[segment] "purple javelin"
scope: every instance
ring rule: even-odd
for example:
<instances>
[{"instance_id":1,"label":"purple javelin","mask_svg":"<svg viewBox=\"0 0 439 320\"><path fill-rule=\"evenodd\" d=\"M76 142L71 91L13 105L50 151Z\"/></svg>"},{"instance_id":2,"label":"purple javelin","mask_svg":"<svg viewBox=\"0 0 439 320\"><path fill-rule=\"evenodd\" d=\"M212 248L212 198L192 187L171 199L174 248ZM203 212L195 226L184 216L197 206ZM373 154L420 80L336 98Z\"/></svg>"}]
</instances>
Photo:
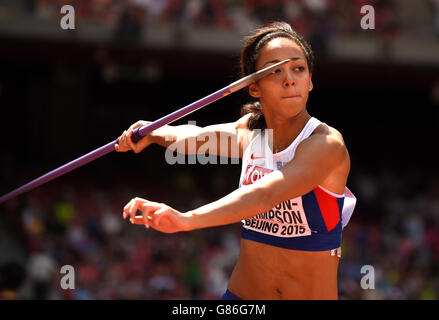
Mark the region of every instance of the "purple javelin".
<instances>
[{"instance_id":1,"label":"purple javelin","mask_svg":"<svg viewBox=\"0 0 439 320\"><path fill-rule=\"evenodd\" d=\"M177 120L188 114L193 112L229 94L237 91L273 72L275 68L291 60L287 59L251 74L197 101L161 118L146 126L140 127L133 132L132 139L135 143L152 131ZM4 202L33 189L71 171L107 154L115 150L115 143L117 145L119 138L109 143L82 156L60 167L49 172L14 190L0 197L0 203Z\"/></svg>"}]
</instances>

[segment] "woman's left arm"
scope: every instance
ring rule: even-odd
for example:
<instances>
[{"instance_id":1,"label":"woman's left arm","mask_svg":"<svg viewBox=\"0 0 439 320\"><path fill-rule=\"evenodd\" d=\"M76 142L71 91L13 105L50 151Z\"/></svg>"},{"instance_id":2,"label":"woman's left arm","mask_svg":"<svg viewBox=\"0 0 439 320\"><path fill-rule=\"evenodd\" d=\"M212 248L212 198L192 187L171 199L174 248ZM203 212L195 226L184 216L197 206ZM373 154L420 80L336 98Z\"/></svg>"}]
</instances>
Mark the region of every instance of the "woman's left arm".
<instances>
[{"instance_id":1,"label":"woman's left arm","mask_svg":"<svg viewBox=\"0 0 439 320\"><path fill-rule=\"evenodd\" d=\"M297 148L294 159L280 169L272 172L250 185L243 186L218 200L185 213L181 213L165 204L160 204L137 198L132 200L124 209L124 218L131 216L133 223L149 225L160 231L168 233L198 229L215 226L231 224L267 211L283 201L308 193L324 181L330 174L334 170L346 160L348 154L342 138L332 135L315 134L303 141ZM138 208L143 214L143 218L133 219Z\"/></svg>"}]
</instances>

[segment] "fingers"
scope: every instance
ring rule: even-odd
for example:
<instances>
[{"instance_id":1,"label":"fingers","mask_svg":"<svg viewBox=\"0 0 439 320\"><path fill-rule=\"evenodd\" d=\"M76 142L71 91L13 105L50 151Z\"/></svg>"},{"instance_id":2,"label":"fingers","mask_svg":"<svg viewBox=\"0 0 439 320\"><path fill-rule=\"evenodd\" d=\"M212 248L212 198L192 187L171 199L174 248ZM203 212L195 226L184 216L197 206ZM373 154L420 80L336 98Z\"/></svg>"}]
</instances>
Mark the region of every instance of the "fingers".
<instances>
[{"instance_id":1,"label":"fingers","mask_svg":"<svg viewBox=\"0 0 439 320\"><path fill-rule=\"evenodd\" d=\"M127 142L131 150L132 150L136 153L139 153L140 151L138 146L137 143L135 143L133 142L131 136L132 138L133 130L135 129L129 129L127 133Z\"/></svg>"},{"instance_id":2,"label":"fingers","mask_svg":"<svg viewBox=\"0 0 439 320\"><path fill-rule=\"evenodd\" d=\"M151 217L146 215L139 215L135 217L134 220L133 224L142 225L144 225L148 230L150 227L151 221Z\"/></svg>"},{"instance_id":3,"label":"fingers","mask_svg":"<svg viewBox=\"0 0 439 320\"><path fill-rule=\"evenodd\" d=\"M147 122L144 121L139 121L129 127L128 130L123 131L122 135L119 138L119 140L117 144L115 144L115 150L118 152L125 152L131 150L132 150L136 153L139 153L142 149L138 144L133 142L131 139L132 134L134 130L142 126Z\"/></svg>"},{"instance_id":4,"label":"fingers","mask_svg":"<svg viewBox=\"0 0 439 320\"><path fill-rule=\"evenodd\" d=\"M136 199L133 199L129 201L125 206L123 210L123 219L126 219L129 215L130 217L130 211L132 207L135 200Z\"/></svg>"},{"instance_id":5,"label":"fingers","mask_svg":"<svg viewBox=\"0 0 439 320\"><path fill-rule=\"evenodd\" d=\"M129 150L130 150L130 148L127 142L127 131L125 130L119 138L117 144L115 144L115 150L118 152L125 152Z\"/></svg>"},{"instance_id":6,"label":"fingers","mask_svg":"<svg viewBox=\"0 0 439 320\"><path fill-rule=\"evenodd\" d=\"M145 224L143 215L139 215L134 218L134 222L133 224L141 225ZM149 228L149 225L148 226Z\"/></svg>"},{"instance_id":7,"label":"fingers","mask_svg":"<svg viewBox=\"0 0 439 320\"><path fill-rule=\"evenodd\" d=\"M150 202L143 204L142 215L135 218L137 219L139 223L137 224L144 224L147 229L150 228L153 218L156 214L158 211L162 210L162 205L158 203L153 202Z\"/></svg>"},{"instance_id":8,"label":"fingers","mask_svg":"<svg viewBox=\"0 0 439 320\"><path fill-rule=\"evenodd\" d=\"M144 225L147 229L151 227L161 232L168 233L172 233L189 230L189 229L181 219L182 214L163 203L159 203L153 202L139 198L134 198L124 207L124 218L130 217L130 220L132 224ZM139 210L143 213L136 216L135 214Z\"/></svg>"},{"instance_id":9,"label":"fingers","mask_svg":"<svg viewBox=\"0 0 439 320\"><path fill-rule=\"evenodd\" d=\"M149 201L141 198L136 197L129 202L125 206L123 210L123 218L125 219L129 217L132 224L143 224L146 228L150 228L152 218L158 210L162 209L163 205L158 203ZM139 209L142 213L142 215L135 215Z\"/></svg>"},{"instance_id":10,"label":"fingers","mask_svg":"<svg viewBox=\"0 0 439 320\"><path fill-rule=\"evenodd\" d=\"M150 217L146 214L143 214L143 218L142 216L143 220L142 218L144 224L147 229L151 226L150 225L149 221Z\"/></svg>"},{"instance_id":11,"label":"fingers","mask_svg":"<svg viewBox=\"0 0 439 320\"><path fill-rule=\"evenodd\" d=\"M155 216L156 212L160 210L162 207L162 205L158 203L154 202L147 202L149 203L144 203L142 207L143 223L147 229L148 228L149 228L153 216Z\"/></svg>"},{"instance_id":12,"label":"fingers","mask_svg":"<svg viewBox=\"0 0 439 320\"><path fill-rule=\"evenodd\" d=\"M129 217L131 222L132 222L133 224L136 213L140 206L144 204L145 203L150 202L147 200L136 197L129 201L127 205L126 204L123 210L123 218L125 219Z\"/></svg>"},{"instance_id":13,"label":"fingers","mask_svg":"<svg viewBox=\"0 0 439 320\"><path fill-rule=\"evenodd\" d=\"M131 131L135 129L143 126L147 124L146 123L145 121L139 121L135 123L129 127L128 131L131 130Z\"/></svg>"}]
</instances>

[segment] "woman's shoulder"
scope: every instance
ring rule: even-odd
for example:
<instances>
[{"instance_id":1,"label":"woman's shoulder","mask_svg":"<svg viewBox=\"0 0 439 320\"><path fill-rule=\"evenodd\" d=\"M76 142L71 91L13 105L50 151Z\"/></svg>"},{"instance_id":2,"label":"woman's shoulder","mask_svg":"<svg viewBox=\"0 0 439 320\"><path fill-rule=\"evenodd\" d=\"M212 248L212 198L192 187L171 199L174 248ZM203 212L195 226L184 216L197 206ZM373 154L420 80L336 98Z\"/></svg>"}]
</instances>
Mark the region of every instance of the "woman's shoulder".
<instances>
[{"instance_id":1,"label":"woman's shoulder","mask_svg":"<svg viewBox=\"0 0 439 320\"><path fill-rule=\"evenodd\" d=\"M332 163L333 169L328 177L319 185L330 191L339 194L343 193L351 165L349 153L346 146L342 133L335 128L330 126L325 123L321 123L314 131L310 138L314 137L313 142L309 141L313 152L323 154L322 159L325 159L326 163Z\"/></svg>"},{"instance_id":2,"label":"woman's shoulder","mask_svg":"<svg viewBox=\"0 0 439 320\"><path fill-rule=\"evenodd\" d=\"M346 146L345 141L341 132L335 128L330 126L327 124L322 122L321 124L317 126L313 132L308 138L303 140L299 145L296 152L301 152L303 148L306 144L308 152L313 152L322 153L335 159L340 159L339 163L349 171L350 163L350 159L348 150Z\"/></svg>"},{"instance_id":3,"label":"woman's shoulder","mask_svg":"<svg viewBox=\"0 0 439 320\"><path fill-rule=\"evenodd\" d=\"M330 126L325 123L322 123L315 129L314 134L324 139L318 139L320 144L315 147L330 150L330 155L341 154L339 169L343 172L348 173L350 169L350 159L349 152L346 146L345 141L341 132L335 128Z\"/></svg>"},{"instance_id":4,"label":"woman's shoulder","mask_svg":"<svg viewBox=\"0 0 439 320\"><path fill-rule=\"evenodd\" d=\"M317 126L313 133L313 135L318 135L325 136L330 141L338 143L346 147L344 139L342 133L338 130L336 128L332 127L325 123L322 123L318 126Z\"/></svg>"}]
</instances>

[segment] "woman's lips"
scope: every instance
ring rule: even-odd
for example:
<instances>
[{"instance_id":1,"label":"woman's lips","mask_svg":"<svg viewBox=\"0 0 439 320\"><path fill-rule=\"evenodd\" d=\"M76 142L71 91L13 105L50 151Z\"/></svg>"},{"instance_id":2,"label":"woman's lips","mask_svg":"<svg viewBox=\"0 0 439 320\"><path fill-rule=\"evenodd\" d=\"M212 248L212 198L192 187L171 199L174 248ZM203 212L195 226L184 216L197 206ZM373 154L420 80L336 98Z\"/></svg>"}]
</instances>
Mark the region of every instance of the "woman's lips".
<instances>
[{"instance_id":1,"label":"woman's lips","mask_svg":"<svg viewBox=\"0 0 439 320\"><path fill-rule=\"evenodd\" d=\"M292 95L283 97L281 98L284 99L298 98L301 96L299 95Z\"/></svg>"}]
</instances>

